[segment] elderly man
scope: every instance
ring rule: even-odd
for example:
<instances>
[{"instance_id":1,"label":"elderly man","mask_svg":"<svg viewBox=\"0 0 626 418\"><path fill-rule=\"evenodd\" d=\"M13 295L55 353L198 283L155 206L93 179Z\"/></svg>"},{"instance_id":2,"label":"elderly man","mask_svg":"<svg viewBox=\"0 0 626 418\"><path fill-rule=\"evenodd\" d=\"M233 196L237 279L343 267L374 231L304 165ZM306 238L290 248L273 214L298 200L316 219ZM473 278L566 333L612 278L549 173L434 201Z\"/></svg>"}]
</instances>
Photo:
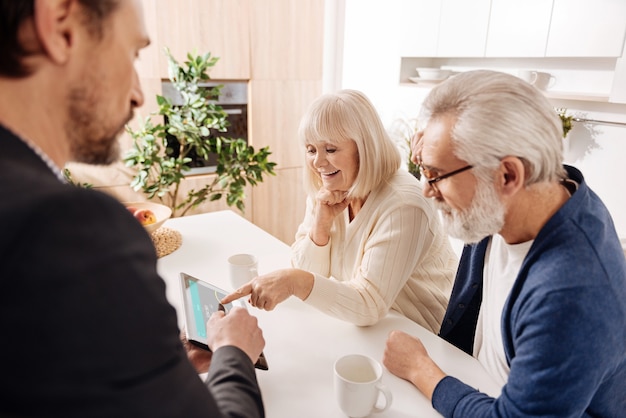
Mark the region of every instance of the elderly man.
<instances>
[{"instance_id":1,"label":"elderly man","mask_svg":"<svg viewBox=\"0 0 626 418\"><path fill-rule=\"evenodd\" d=\"M0 0L0 181L4 198L0 199L0 330L3 337L0 347L0 416L119 417L173 417L264 416L263 407L253 365L263 349L264 339L255 319L243 309L213 315L208 322L208 343L214 351L207 379L203 384L196 372L207 365L207 356L193 350L187 354L180 339L175 311L167 302L164 285L156 270L156 254L151 240L143 228L120 203L105 194L65 184L61 171L68 160L100 164L117 160L117 135L144 100L133 65L138 53L149 41L143 20L140 0Z\"/></svg>"},{"instance_id":2,"label":"elderly man","mask_svg":"<svg viewBox=\"0 0 626 418\"><path fill-rule=\"evenodd\" d=\"M466 242L440 335L463 350L475 356L503 387L496 400L444 373L429 356L419 340L397 330L389 334L383 361L391 372L413 383L445 417L625 417L626 409L626 262L610 215L598 196L589 188L579 170L562 164L562 126L552 106L538 90L512 75L489 71L473 71L460 74L433 89L424 104L427 126L413 141L413 152L425 178L424 194L434 199L443 216L449 234Z\"/></svg>"}]
</instances>

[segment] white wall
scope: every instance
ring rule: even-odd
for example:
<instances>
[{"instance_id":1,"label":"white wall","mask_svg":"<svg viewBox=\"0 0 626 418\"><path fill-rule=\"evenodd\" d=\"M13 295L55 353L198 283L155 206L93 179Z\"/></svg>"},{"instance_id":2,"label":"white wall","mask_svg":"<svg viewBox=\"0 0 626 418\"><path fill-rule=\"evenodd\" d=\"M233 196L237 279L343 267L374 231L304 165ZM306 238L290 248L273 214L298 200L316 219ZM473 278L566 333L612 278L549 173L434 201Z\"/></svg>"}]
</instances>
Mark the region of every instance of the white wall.
<instances>
[{"instance_id":1,"label":"white wall","mask_svg":"<svg viewBox=\"0 0 626 418\"><path fill-rule=\"evenodd\" d=\"M618 232L621 237L626 237L626 189L624 185L626 177L626 126L614 126L597 123L574 123L573 129L568 136L569 146L565 153L565 162L579 168L583 173L590 187L602 198L612 215ZM568 112L583 118L626 123L626 104L617 104L553 100L554 105L568 108Z\"/></svg>"}]
</instances>

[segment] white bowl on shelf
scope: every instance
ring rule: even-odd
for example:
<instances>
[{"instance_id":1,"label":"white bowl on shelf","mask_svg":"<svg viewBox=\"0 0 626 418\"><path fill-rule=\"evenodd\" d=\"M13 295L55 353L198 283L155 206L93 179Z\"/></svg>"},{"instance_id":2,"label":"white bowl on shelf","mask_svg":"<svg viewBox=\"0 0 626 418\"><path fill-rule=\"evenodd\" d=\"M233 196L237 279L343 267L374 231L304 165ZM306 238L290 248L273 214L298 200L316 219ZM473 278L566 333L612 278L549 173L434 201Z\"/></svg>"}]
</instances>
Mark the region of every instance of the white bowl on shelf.
<instances>
[{"instance_id":1,"label":"white bowl on shelf","mask_svg":"<svg viewBox=\"0 0 626 418\"><path fill-rule=\"evenodd\" d=\"M447 78L451 75L451 71L439 68L421 67L417 67L416 70L418 74L419 79L424 80L443 80Z\"/></svg>"}]
</instances>

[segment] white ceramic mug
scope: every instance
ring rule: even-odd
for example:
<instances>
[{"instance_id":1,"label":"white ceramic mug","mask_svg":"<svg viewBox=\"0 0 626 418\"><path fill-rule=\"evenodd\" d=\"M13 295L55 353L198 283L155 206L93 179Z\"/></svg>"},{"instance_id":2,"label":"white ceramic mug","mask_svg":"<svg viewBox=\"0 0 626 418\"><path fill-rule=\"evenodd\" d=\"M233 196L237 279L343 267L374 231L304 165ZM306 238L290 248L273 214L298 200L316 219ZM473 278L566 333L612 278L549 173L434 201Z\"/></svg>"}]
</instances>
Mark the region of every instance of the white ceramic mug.
<instances>
[{"instance_id":1,"label":"white ceramic mug","mask_svg":"<svg viewBox=\"0 0 626 418\"><path fill-rule=\"evenodd\" d=\"M523 80L532 85L537 81L538 73L537 71L527 70L519 70L518 73L518 77Z\"/></svg>"},{"instance_id":2,"label":"white ceramic mug","mask_svg":"<svg viewBox=\"0 0 626 418\"><path fill-rule=\"evenodd\" d=\"M541 90L546 90L552 87L556 81L556 77L549 73L543 72L537 72L536 80L532 84L537 88Z\"/></svg>"},{"instance_id":3,"label":"white ceramic mug","mask_svg":"<svg viewBox=\"0 0 626 418\"><path fill-rule=\"evenodd\" d=\"M351 418L364 417L373 412L382 412L388 409L392 402L392 394L381 381L383 372L382 365L375 360L367 356L359 354L350 354L338 358L334 365L334 388L337 401L342 411ZM380 407L377 403L380 394L382 394L385 400L384 406Z\"/></svg>"},{"instance_id":4,"label":"white ceramic mug","mask_svg":"<svg viewBox=\"0 0 626 418\"><path fill-rule=\"evenodd\" d=\"M229 278L233 289L237 289L257 276L258 276L258 262L256 256L249 254L236 254L228 257L229 269Z\"/></svg>"}]
</instances>

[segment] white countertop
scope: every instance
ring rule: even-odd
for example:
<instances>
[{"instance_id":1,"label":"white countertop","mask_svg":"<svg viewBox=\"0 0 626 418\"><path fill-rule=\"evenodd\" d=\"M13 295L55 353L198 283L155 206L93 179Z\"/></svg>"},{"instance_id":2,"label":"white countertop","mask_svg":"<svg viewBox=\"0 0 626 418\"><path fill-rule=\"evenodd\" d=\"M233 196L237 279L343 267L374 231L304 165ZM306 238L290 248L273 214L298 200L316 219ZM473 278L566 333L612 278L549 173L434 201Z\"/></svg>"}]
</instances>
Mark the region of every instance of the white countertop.
<instances>
[{"instance_id":1,"label":"white countertop","mask_svg":"<svg viewBox=\"0 0 626 418\"><path fill-rule=\"evenodd\" d=\"M278 306L274 311L268 312L249 307L251 313L258 317L266 342L264 352L269 365L269 371L256 370L268 418L318 418L345 417L336 403L333 392L333 363L340 355L351 353L362 353L381 361L387 336L391 330L398 329L420 337L432 357L444 371L493 396L498 396L500 389L476 360L400 314L393 312L374 326L360 327L325 315L296 298L292 297ZM290 267L290 247L230 210L167 220L164 226L180 232L184 241L180 249L158 260L158 271L167 283L167 298L178 310L180 296L178 284L179 273L182 271L229 291L227 258L234 253L253 253L259 258L259 273L263 274L276 269ZM371 416L382 417L440 417L426 399L413 385L391 374L385 368L383 380L393 394L393 403L387 411Z\"/></svg>"}]
</instances>

